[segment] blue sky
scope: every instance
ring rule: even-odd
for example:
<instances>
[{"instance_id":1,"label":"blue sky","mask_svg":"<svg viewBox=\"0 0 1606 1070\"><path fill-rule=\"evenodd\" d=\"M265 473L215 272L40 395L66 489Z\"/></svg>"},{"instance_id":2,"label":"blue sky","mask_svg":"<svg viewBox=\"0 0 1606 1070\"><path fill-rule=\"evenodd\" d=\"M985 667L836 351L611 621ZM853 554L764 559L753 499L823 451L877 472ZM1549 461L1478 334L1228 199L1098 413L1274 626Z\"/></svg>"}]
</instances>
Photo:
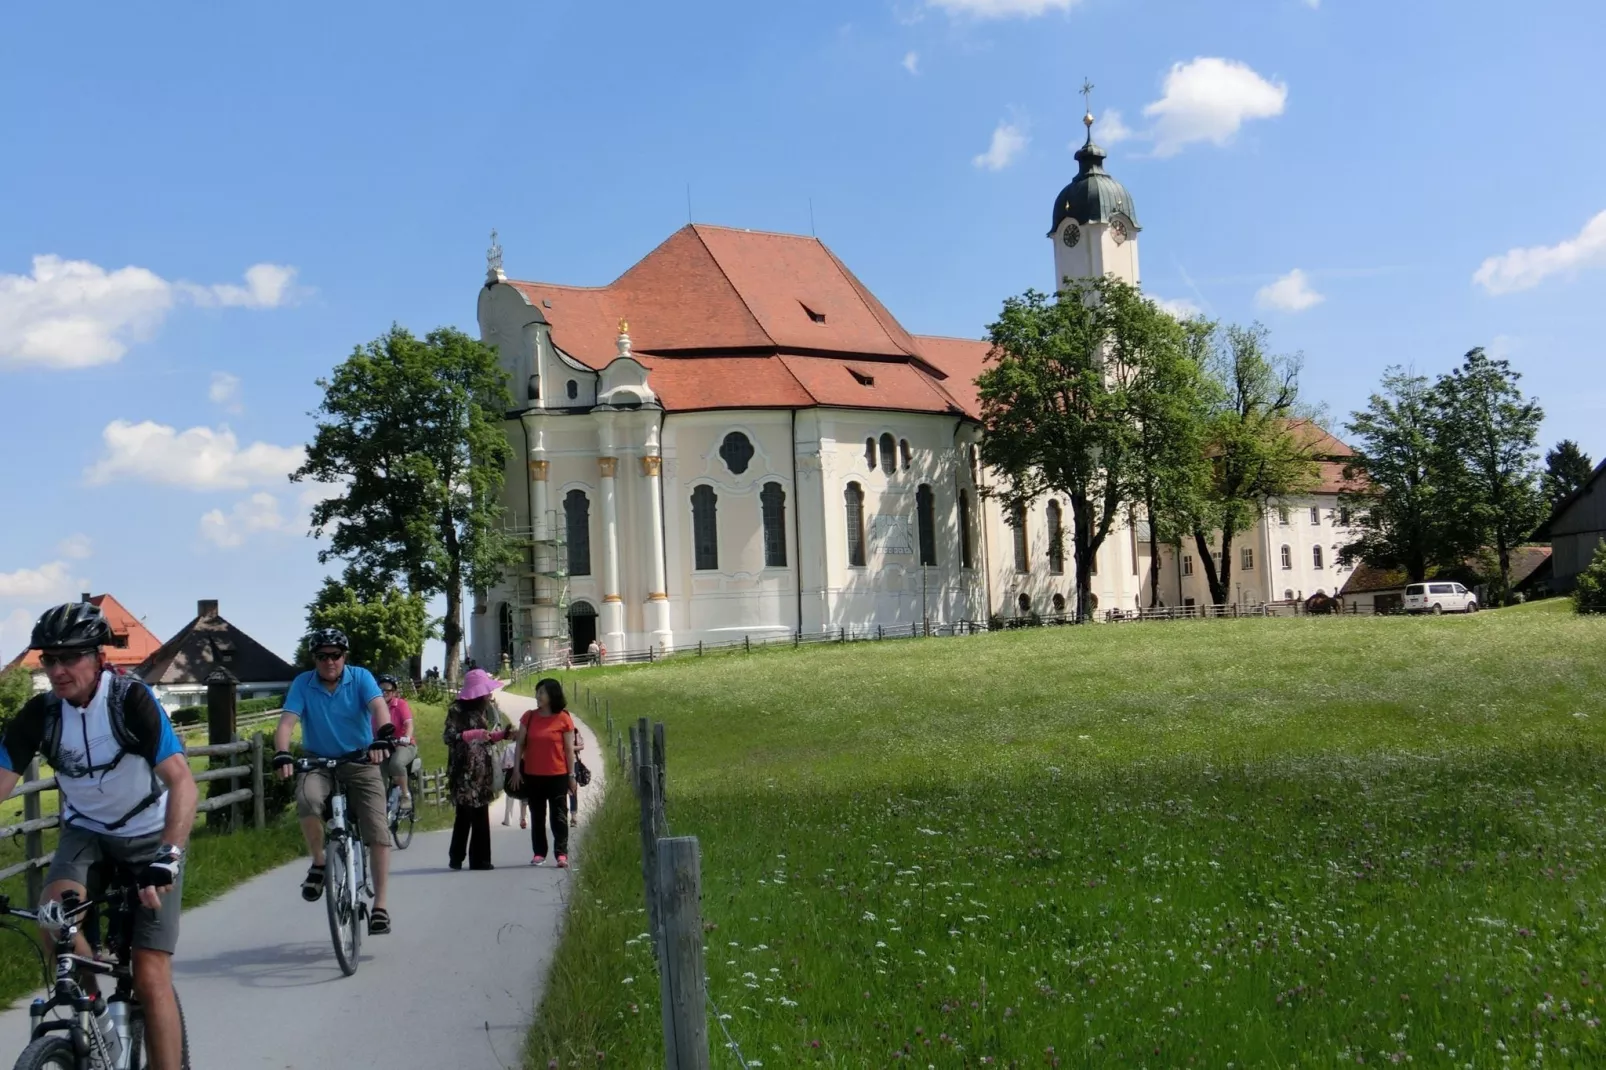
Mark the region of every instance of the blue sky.
<instances>
[{"instance_id":1,"label":"blue sky","mask_svg":"<svg viewBox=\"0 0 1606 1070\"><path fill-rule=\"evenodd\" d=\"M289 1L273 5L14 5L0 20L0 440L0 658L17 652L34 613L83 589L111 591L165 638L191 618L197 598L220 598L224 616L288 654L321 576L300 490L283 480L310 432L318 376L391 323L471 329L489 229L498 227L511 276L592 285L611 280L688 218L730 225L798 232L814 229L913 331L979 336L1006 295L1053 282L1047 231L1054 194L1075 173L1083 76L1092 79L1111 171L1134 193L1145 288L1232 321L1264 320L1277 348L1305 354L1304 393L1341 423L1393 362L1436 374L1480 343L1512 359L1547 410L1544 442L1573 437L1597 460L1606 450L1606 402L1593 313L1606 287L1606 156L1596 108L1606 8L1564 0L1523 8L1464 0L811 0L805 3L318 4Z\"/></svg>"}]
</instances>

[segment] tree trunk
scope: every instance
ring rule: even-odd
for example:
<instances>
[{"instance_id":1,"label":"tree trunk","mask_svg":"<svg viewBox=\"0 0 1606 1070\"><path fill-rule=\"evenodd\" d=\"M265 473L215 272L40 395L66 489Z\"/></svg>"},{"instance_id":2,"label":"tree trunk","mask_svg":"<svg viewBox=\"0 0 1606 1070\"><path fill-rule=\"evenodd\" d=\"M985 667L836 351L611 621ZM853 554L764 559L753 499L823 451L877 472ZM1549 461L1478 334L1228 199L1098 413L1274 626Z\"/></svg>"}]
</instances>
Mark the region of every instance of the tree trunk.
<instances>
[{"instance_id":1,"label":"tree trunk","mask_svg":"<svg viewBox=\"0 0 1606 1070\"><path fill-rule=\"evenodd\" d=\"M1510 549L1506 539L1504 530L1497 523L1495 532L1501 581L1499 595L1500 603L1503 604L1510 600Z\"/></svg>"},{"instance_id":2,"label":"tree trunk","mask_svg":"<svg viewBox=\"0 0 1606 1070\"><path fill-rule=\"evenodd\" d=\"M1201 559L1201 566L1204 570L1213 604L1221 604L1224 600L1223 594L1224 582L1218 577L1215 555L1205 532L1196 528L1194 533L1195 543Z\"/></svg>"},{"instance_id":3,"label":"tree trunk","mask_svg":"<svg viewBox=\"0 0 1606 1070\"><path fill-rule=\"evenodd\" d=\"M462 675L461 669L463 632L462 623L462 571L461 546L449 507L443 510L443 534L448 563L446 591L446 610L443 628L447 680L455 687Z\"/></svg>"},{"instance_id":4,"label":"tree trunk","mask_svg":"<svg viewBox=\"0 0 1606 1070\"><path fill-rule=\"evenodd\" d=\"M1157 534L1157 530L1151 515L1150 524L1151 529L1150 540L1151 559L1150 564L1151 600L1150 604L1152 608L1160 606L1160 583L1161 561L1159 550L1160 544Z\"/></svg>"},{"instance_id":5,"label":"tree trunk","mask_svg":"<svg viewBox=\"0 0 1606 1070\"><path fill-rule=\"evenodd\" d=\"M415 681L423 680L424 670L424 644L422 641L417 651L409 655L408 664L409 675ZM423 584L415 572L409 575L408 580L409 593L422 593L420 589Z\"/></svg>"},{"instance_id":6,"label":"tree trunk","mask_svg":"<svg viewBox=\"0 0 1606 1070\"><path fill-rule=\"evenodd\" d=\"M1219 569L1218 568L1219 590L1212 590L1215 603L1220 606L1229 603L1231 590L1232 555L1233 541L1235 533L1230 525L1222 530L1222 544Z\"/></svg>"}]
</instances>

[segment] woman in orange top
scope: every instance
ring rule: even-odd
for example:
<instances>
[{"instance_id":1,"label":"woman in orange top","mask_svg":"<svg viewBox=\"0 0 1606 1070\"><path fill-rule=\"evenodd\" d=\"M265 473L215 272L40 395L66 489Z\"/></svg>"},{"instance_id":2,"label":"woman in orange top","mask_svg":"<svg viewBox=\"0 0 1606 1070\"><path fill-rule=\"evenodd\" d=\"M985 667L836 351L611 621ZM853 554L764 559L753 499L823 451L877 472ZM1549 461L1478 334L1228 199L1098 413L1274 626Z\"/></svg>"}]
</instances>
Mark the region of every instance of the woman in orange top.
<instances>
[{"instance_id":1,"label":"woman in orange top","mask_svg":"<svg viewBox=\"0 0 1606 1070\"><path fill-rule=\"evenodd\" d=\"M539 681L536 688L537 708L523 713L516 737L516 758L509 785L531 804L532 865L544 864L548 846L545 825L549 820L552 836L552 848L558 868L568 867L568 826L566 800L575 787L575 724L565 705L565 696L559 680L546 678Z\"/></svg>"}]
</instances>

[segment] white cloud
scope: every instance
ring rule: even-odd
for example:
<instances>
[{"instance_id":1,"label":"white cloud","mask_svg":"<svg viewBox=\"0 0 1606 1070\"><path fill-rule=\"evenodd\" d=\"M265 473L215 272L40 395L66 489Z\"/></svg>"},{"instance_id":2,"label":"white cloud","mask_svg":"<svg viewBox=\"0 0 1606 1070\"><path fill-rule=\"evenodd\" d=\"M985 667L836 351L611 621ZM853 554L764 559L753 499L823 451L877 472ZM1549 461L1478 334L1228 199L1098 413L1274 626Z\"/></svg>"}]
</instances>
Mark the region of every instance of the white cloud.
<instances>
[{"instance_id":1,"label":"white cloud","mask_svg":"<svg viewBox=\"0 0 1606 1070\"><path fill-rule=\"evenodd\" d=\"M950 14L982 18L1033 17L1039 16L1051 10L1068 10L1080 0L927 0L931 5L942 9Z\"/></svg>"},{"instance_id":2,"label":"white cloud","mask_svg":"<svg viewBox=\"0 0 1606 1070\"><path fill-rule=\"evenodd\" d=\"M226 307L275 308L290 303L296 294L292 286L296 268L262 262L249 268L245 273L245 287L234 284L214 284L205 286L189 283L178 284L182 291L199 305L206 306L217 305Z\"/></svg>"},{"instance_id":3,"label":"white cloud","mask_svg":"<svg viewBox=\"0 0 1606 1070\"><path fill-rule=\"evenodd\" d=\"M1008 166L1027 145L1029 138L1019 126L1006 121L1000 121L993 133L989 147L986 152L973 157L972 163L976 167L998 172Z\"/></svg>"},{"instance_id":4,"label":"white cloud","mask_svg":"<svg viewBox=\"0 0 1606 1070\"><path fill-rule=\"evenodd\" d=\"M220 509L214 509L204 514L199 520L199 532L202 539L220 548L234 548L240 546L250 536L257 533L290 530L280 511L278 498L266 492L258 492L235 504L227 515Z\"/></svg>"},{"instance_id":5,"label":"white cloud","mask_svg":"<svg viewBox=\"0 0 1606 1070\"><path fill-rule=\"evenodd\" d=\"M227 428L194 427L180 432L172 427L147 421L136 424L116 419L102 430L106 454L85 473L90 484L126 479L197 490L242 489L255 485L280 484L304 461L304 447L282 447L256 441L241 449L235 435Z\"/></svg>"},{"instance_id":6,"label":"white cloud","mask_svg":"<svg viewBox=\"0 0 1606 1070\"><path fill-rule=\"evenodd\" d=\"M1321 0L1302 0L1304 5L1313 10L1319 9Z\"/></svg>"},{"instance_id":7,"label":"white cloud","mask_svg":"<svg viewBox=\"0 0 1606 1070\"><path fill-rule=\"evenodd\" d=\"M89 536L81 533L76 533L65 538L58 544L57 551L62 557L81 560L92 556L93 550L93 542Z\"/></svg>"},{"instance_id":8,"label":"white cloud","mask_svg":"<svg viewBox=\"0 0 1606 1070\"><path fill-rule=\"evenodd\" d=\"M238 413L244 410L241 398L241 382L238 377L226 372L213 372L209 392L209 399L212 403L224 407L228 412Z\"/></svg>"},{"instance_id":9,"label":"white cloud","mask_svg":"<svg viewBox=\"0 0 1606 1070\"><path fill-rule=\"evenodd\" d=\"M1155 156L1172 156L1191 143L1205 140L1221 146L1229 141L1245 121L1275 117L1284 111L1287 97L1286 84L1269 82L1244 63L1214 57L1199 57L1187 63L1175 63L1165 78L1162 98L1144 107L1144 114L1154 120Z\"/></svg>"},{"instance_id":10,"label":"white cloud","mask_svg":"<svg viewBox=\"0 0 1606 1070\"><path fill-rule=\"evenodd\" d=\"M119 361L131 344L151 339L181 297L197 304L266 308L278 307L294 298L294 268L258 263L245 272L245 285L227 284L208 286L167 280L145 268L130 266L110 271L94 263L51 255L34 256L30 275L0 274L0 364L71 368L88 367Z\"/></svg>"},{"instance_id":11,"label":"white cloud","mask_svg":"<svg viewBox=\"0 0 1606 1070\"><path fill-rule=\"evenodd\" d=\"M87 581L72 574L71 567L65 561L57 560L32 569L21 569L7 573L0 573L0 602L20 602L41 606L62 602L73 598L87 588Z\"/></svg>"},{"instance_id":12,"label":"white cloud","mask_svg":"<svg viewBox=\"0 0 1606 1070\"><path fill-rule=\"evenodd\" d=\"M902 67L911 75L919 75L919 67L918 69L919 59L917 52L910 51L906 53L901 62Z\"/></svg>"},{"instance_id":13,"label":"white cloud","mask_svg":"<svg viewBox=\"0 0 1606 1070\"><path fill-rule=\"evenodd\" d=\"M1553 245L1518 248L1484 260L1472 279L1493 296L1531 289L1553 275L1571 275L1582 269L1606 265L1606 211L1602 211L1589 220L1575 236Z\"/></svg>"},{"instance_id":14,"label":"white cloud","mask_svg":"<svg viewBox=\"0 0 1606 1070\"><path fill-rule=\"evenodd\" d=\"M1202 316L1204 311L1199 304L1188 298L1169 299L1154 297L1154 302L1161 310L1180 320L1190 319Z\"/></svg>"},{"instance_id":15,"label":"white cloud","mask_svg":"<svg viewBox=\"0 0 1606 1070\"><path fill-rule=\"evenodd\" d=\"M1292 312L1299 312L1310 308L1324 301L1326 297L1312 289L1304 271L1295 268L1286 275L1263 287L1256 294L1256 303L1260 308Z\"/></svg>"},{"instance_id":16,"label":"white cloud","mask_svg":"<svg viewBox=\"0 0 1606 1070\"><path fill-rule=\"evenodd\" d=\"M1094 130L1095 140L1105 146L1113 145L1137 136L1137 132L1127 126L1118 110L1110 109L1097 118Z\"/></svg>"}]
</instances>

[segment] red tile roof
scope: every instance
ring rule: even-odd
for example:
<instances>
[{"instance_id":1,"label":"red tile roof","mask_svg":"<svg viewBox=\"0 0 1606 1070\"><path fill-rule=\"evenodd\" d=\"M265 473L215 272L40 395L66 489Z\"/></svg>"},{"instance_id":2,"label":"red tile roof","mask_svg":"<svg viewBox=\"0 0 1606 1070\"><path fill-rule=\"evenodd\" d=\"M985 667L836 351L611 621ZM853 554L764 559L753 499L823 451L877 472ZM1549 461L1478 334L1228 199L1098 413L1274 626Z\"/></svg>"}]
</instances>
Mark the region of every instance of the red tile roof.
<instances>
[{"instance_id":1,"label":"red tile roof","mask_svg":"<svg viewBox=\"0 0 1606 1070\"><path fill-rule=\"evenodd\" d=\"M89 601L98 606L112 629L114 644L104 649L105 658L110 664L131 669L161 647L161 641L110 594L92 596ZM13 659L5 668L10 668L20 665L32 671L40 671L39 651L29 650Z\"/></svg>"},{"instance_id":2,"label":"red tile roof","mask_svg":"<svg viewBox=\"0 0 1606 1070\"><path fill-rule=\"evenodd\" d=\"M955 384L948 369L926 355L926 340L914 339L830 250L815 238L690 224L676 232L607 287L583 288L517 281L509 282L551 325L553 342L566 353L598 371L614 359L618 321L629 321L633 355L650 369L649 383L667 410L831 406L977 415L970 380L979 370L956 357L960 347L986 344L941 340L948 363L967 377Z\"/></svg>"}]
</instances>

